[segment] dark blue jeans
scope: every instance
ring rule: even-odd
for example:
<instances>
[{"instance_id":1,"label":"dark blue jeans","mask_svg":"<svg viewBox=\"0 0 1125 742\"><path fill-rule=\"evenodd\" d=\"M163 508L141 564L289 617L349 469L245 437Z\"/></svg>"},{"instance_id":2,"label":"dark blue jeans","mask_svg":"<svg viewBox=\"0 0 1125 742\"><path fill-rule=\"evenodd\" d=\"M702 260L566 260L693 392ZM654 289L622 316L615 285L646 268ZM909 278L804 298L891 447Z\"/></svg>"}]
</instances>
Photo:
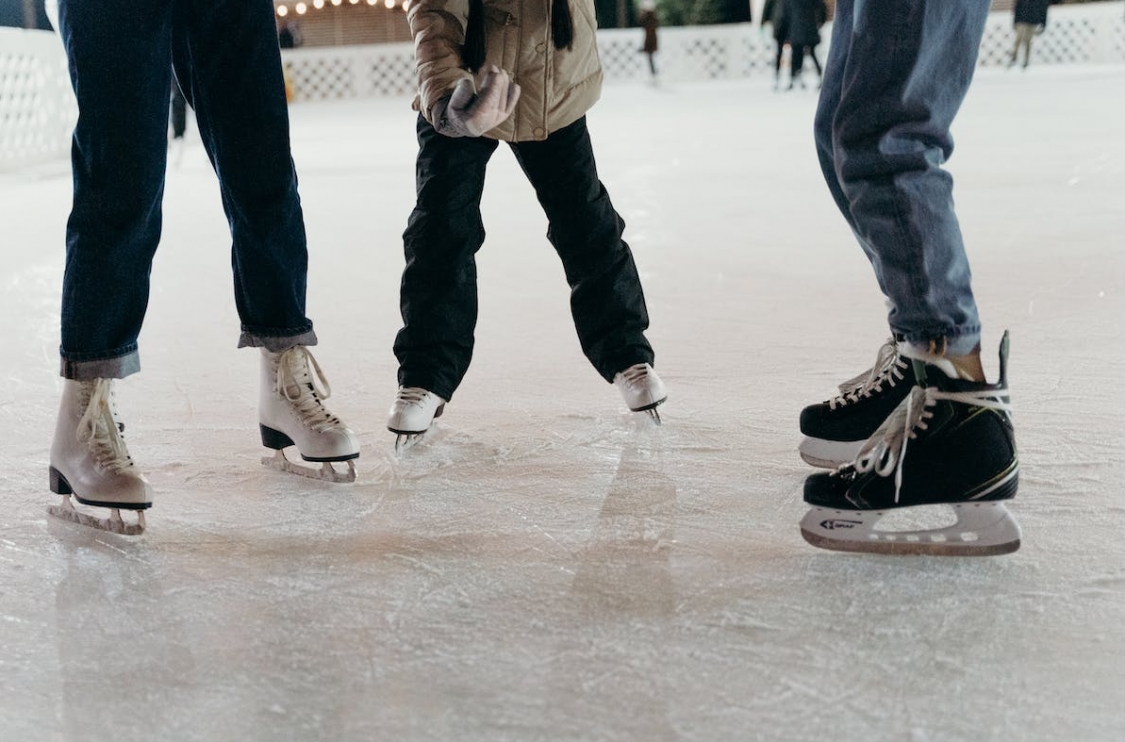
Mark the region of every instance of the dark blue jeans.
<instances>
[{"instance_id":1,"label":"dark blue jeans","mask_svg":"<svg viewBox=\"0 0 1125 742\"><path fill-rule=\"evenodd\" d=\"M890 329L911 344L926 348L932 340L956 355L968 353L979 343L980 323L971 287L970 269L953 203L951 175L941 167L954 150L949 128L969 88L990 4L987 0L838 0L815 127L815 138L822 169L831 193L873 265L879 285L889 301Z\"/></svg>"},{"instance_id":2,"label":"dark blue jeans","mask_svg":"<svg viewBox=\"0 0 1125 742\"><path fill-rule=\"evenodd\" d=\"M449 400L462 381L471 361L478 308L475 255L484 242L485 233L480 212L487 163L499 144L488 138L450 138L437 133L420 115L418 120L417 201L404 234L406 265L402 278L400 304L404 325L395 338L394 351L400 363L398 378L400 385L425 388ZM649 321L639 276L630 249L622 238L624 224L598 177L585 117L539 141L509 144L549 220L548 238L560 257L571 292L571 310L582 350L601 376L610 382L616 373L636 363L652 363L655 356L644 334Z\"/></svg>"},{"instance_id":3,"label":"dark blue jeans","mask_svg":"<svg viewBox=\"0 0 1125 742\"><path fill-rule=\"evenodd\" d=\"M316 342L311 321L305 316L307 254L302 212L290 150L288 114L271 0L60 0L59 17L79 112L72 145L74 201L67 227L67 248L62 300L61 372L68 379L120 378L139 370L138 337L147 307L152 259L160 240L172 67L189 104L194 108L200 135L216 172L233 242L232 259L236 303L241 322L240 346L263 346L275 351Z\"/></svg>"}]
</instances>

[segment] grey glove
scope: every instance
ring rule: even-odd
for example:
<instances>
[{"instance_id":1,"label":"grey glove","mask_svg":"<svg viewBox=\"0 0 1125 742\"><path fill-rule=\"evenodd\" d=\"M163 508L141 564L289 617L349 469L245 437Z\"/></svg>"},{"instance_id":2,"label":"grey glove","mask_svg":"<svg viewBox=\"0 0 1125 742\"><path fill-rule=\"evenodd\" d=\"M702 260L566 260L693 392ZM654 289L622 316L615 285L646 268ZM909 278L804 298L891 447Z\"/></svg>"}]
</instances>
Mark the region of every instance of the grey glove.
<instances>
[{"instance_id":1,"label":"grey glove","mask_svg":"<svg viewBox=\"0 0 1125 742\"><path fill-rule=\"evenodd\" d=\"M451 94L439 100L431 109L431 120L435 129L441 134L451 137L478 137L500 124L510 116L519 97L520 91L518 84L512 83L507 72L493 65L484 76L479 93L473 93L473 83L467 79L461 80Z\"/></svg>"}]
</instances>

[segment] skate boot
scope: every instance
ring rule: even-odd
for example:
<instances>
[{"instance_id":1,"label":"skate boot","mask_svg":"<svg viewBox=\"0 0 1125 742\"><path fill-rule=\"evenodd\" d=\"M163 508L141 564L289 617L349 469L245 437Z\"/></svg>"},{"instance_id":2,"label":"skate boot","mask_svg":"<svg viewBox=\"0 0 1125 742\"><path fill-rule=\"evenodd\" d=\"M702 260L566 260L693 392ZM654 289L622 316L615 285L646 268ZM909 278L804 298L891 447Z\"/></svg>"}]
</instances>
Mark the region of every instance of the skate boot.
<instances>
[{"instance_id":1,"label":"skate boot","mask_svg":"<svg viewBox=\"0 0 1125 742\"><path fill-rule=\"evenodd\" d=\"M637 412L645 412L659 425L661 420L656 408L667 400L667 393L663 383L653 368L647 362L628 367L614 376L613 384L618 388L630 410Z\"/></svg>"},{"instance_id":2,"label":"skate boot","mask_svg":"<svg viewBox=\"0 0 1125 742\"><path fill-rule=\"evenodd\" d=\"M354 460L359 456L359 441L342 421L327 410L322 402L332 395L327 380L312 354L303 346L295 346L278 354L262 349L259 417L261 438L264 446L275 451L274 457L263 457L262 463L273 468L308 477L334 482L351 482L355 480ZM295 445L303 461L323 463L319 470L289 462L282 449ZM331 462L346 462L347 470L343 472L335 470Z\"/></svg>"},{"instance_id":3,"label":"skate boot","mask_svg":"<svg viewBox=\"0 0 1125 742\"><path fill-rule=\"evenodd\" d=\"M835 472L814 474L805 481L804 500L813 506L801 523L802 536L811 544L826 549L883 553L968 556L1005 554L1020 548L1020 530L1003 503L1015 495L1018 487L1018 458L1010 412L1007 377L1008 336L1006 332L1000 347L1000 379L996 385L950 377L953 366L943 359L933 359L951 368L915 360L913 364L918 383L868 441L854 461ZM876 523L891 511L916 505L951 505L957 522L946 527L911 530L879 530Z\"/></svg>"},{"instance_id":4,"label":"skate boot","mask_svg":"<svg viewBox=\"0 0 1125 742\"><path fill-rule=\"evenodd\" d=\"M114 401L113 379L105 378L87 381L65 380L61 404L50 455L49 484L51 491L64 497L62 504L48 507L50 515L88 526L125 535L139 535L145 528L144 510L152 506L152 494L148 482L137 469L127 450L123 437L124 425L118 421ZM109 517L103 517L74 507L71 497L82 505L109 509ZM120 514L121 509L137 511L136 523L125 523Z\"/></svg>"},{"instance_id":5,"label":"skate boot","mask_svg":"<svg viewBox=\"0 0 1125 742\"><path fill-rule=\"evenodd\" d=\"M397 434L395 446L396 452L400 453L416 445L431 427L435 418L440 417L447 401L422 387L399 387L390 410L387 424L388 430Z\"/></svg>"},{"instance_id":6,"label":"skate boot","mask_svg":"<svg viewBox=\"0 0 1125 742\"><path fill-rule=\"evenodd\" d=\"M910 361L901 355L895 339L891 338L880 348L875 365L868 371L840 385L840 394L830 400L806 407L800 414L800 430L804 437L799 446L799 452L802 459L811 465L826 468L835 468L854 459L865 442L908 394L915 381L913 367Z\"/></svg>"}]
</instances>

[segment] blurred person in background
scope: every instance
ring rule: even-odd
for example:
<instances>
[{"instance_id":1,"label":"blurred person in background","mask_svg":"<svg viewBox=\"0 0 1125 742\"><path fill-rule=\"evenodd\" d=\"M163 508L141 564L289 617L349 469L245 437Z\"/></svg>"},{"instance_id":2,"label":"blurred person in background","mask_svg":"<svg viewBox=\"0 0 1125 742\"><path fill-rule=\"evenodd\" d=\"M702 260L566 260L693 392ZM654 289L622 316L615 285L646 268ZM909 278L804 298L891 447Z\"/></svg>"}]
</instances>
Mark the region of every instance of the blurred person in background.
<instances>
[{"instance_id":1,"label":"blurred person in background","mask_svg":"<svg viewBox=\"0 0 1125 742\"><path fill-rule=\"evenodd\" d=\"M827 18L827 8L824 0L783 0L787 4L788 22L788 41L791 51L791 74L788 89L792 89L796 86L806 88L803 78L803 68L806 53L811 59L818 74L818 88L823 80L823 71L815 50L821 42L820 30Z\"/></svg>"},{"instance_id":2,"label":"blurred person in background","mask_svg":"<svg viewBox=\"0 0 1125 742\"><path fill-rule=\"evenodd\" d=\"M1017 56L1022 48L1023 54L1022 68L1028 68L1030 61L1033 37L1044 32L1047 22L1048 6L1051 0L1016 0L1013 12L1015 39L1008 66L1013 67L1017 62Z\"/></svg>"},{"instance_id":3,"label":"blurred person in background","mask_svg":"<svg viewBox=\"0 0 1125 742\"><path fill-rule=\"evenodd\" d=\"M658 34L659 20L655 0L642 0L641 9L638 19L644 32L644 37L641 50L647 57L651 81L656 82L657 78L657 69L655 63L654 56L658 49Z\"/></svg>"}]
</instances>

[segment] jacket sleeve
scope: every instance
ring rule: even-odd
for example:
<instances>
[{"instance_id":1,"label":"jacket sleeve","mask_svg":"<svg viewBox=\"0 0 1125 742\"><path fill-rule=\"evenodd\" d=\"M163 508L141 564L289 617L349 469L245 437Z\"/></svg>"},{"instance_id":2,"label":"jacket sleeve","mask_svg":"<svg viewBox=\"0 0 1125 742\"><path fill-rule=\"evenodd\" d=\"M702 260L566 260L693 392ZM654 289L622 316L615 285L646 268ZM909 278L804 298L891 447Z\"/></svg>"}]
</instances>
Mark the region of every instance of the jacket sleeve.
<instances>
[{"instance_id":1,"label":"jacket sleeve","mask_svg":"<svg viewBox=\"0 0 1125 742\"><path fill-rule=\"evenodd\" d=\"M465 67L462 60L462 53L469 12L469 0L414 0L409 9L407 17L415 47L415 63L418 86L418 96L415 100L415 106L425 118L429 121L432 106L440 99L450 94L461 79L473 79L471 74Z\"/></svg>"}]
</instances>

